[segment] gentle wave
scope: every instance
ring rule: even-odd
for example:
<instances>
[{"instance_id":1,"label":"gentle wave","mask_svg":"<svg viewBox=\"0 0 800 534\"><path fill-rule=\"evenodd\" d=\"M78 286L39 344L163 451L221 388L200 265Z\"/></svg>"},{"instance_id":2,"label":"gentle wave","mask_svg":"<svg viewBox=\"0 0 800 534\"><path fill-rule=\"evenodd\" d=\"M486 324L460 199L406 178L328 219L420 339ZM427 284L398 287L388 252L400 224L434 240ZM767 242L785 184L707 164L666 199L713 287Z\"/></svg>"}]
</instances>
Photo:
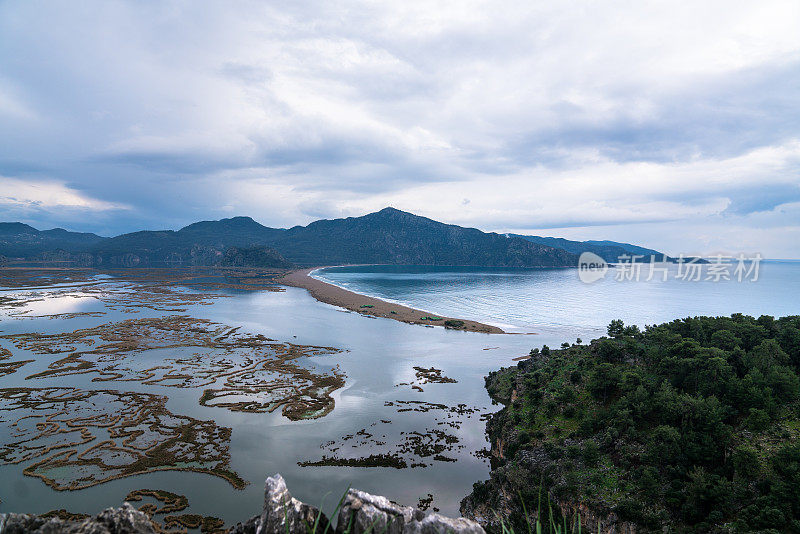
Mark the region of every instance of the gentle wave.
<instances>
[{"instance_id":1,"label":"gentle wave","mask_svg":"<svg viewBox=\"0 0 800 534\"><path fill-rule=\"evenodd\" d=\"M795 297L800 293L800 265L796 262L771 262L763 266L758 282L712 281L689 282L673 278L666 281L615 281L613 274L595 284L585 284L579 280L576 269L543 270L479 269L411 266L368 266L325 268L310 273L317 279L357 293L441 315L466 318L498 326L507 330L551 329L594 334L603 331L611 319L621 318L627 323L643 326L694 315L729 315L733 313L780 315L800 314L800 305Z\"/></svg>"}]
</instances>

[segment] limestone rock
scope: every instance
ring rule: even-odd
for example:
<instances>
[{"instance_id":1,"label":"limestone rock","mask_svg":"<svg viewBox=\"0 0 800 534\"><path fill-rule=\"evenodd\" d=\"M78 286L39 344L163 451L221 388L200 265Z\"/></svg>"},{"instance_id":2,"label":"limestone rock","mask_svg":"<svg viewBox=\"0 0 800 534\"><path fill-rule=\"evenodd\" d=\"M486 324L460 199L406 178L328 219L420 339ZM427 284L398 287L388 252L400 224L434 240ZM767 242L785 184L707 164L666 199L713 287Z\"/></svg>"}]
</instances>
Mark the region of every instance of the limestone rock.
<instances>
[{"instance_id":1,"label":"limestone rock","mask_svg":"<svg viewBox=\"0 0 800 534\"><path fill-rule=\"evenodd\" d=\"M466 534L485 534L483 529L477 522L464 518L451 518L435 513L424 515L423 519L412 521L405 529L404 534L443 534L447 533Z\"/></svg>"},{"instance_id":2,"label":"limestone rock","mask_svg":"<svg viewBox=\"0 0 800 534\"><path fill-rule=\"evenodd\" d=\"M400 506L381 496L375 496L359 490L350 490L346 496L338 517L336 533L341 534L347 531L351 534L377 533L396 534L484 534L484 530L478 523L464 518L452 519L436 513L427 513L416 508Z\"/></svg>"},{"instance_id":3,"label":"limestone rock","mask_svg":"<svg viewBox=\"0 0 800 534\"><path fill-rule=\"evenodd\" d=\"M155 534L155 530L148 516L126 503L121 508L109 508L93 517L80 521L65 521L56 518L46 519L35 516L23 514L0 514L0 534L25 534L29 533L40 534Z\"/></svg>"},{"instance_id":4,"label":"limestone rock","mask_svg":"<svg viewBox=\"0 0 800 534\"><path fill-rule=\"evenodd\" d=\"M356 490L349 490L343 501L334 531L327 517L317 509L292 497L283 478L277 474L266 480L264 507L262 513L232 527L228 534L308 534L316 521L318 534L425 534L485 534L483 528L477 523L465 518L452 519L436 513L428 513L416 508L400 506L383 497ZM148 516L126 503L121 507L107 509L93 517L84 520L66 521L57 518L47 519L32 515L18 514L0 514L0 534L156 534L154 526Z\"/></svg>"},{"instance_id":5,"label":"limestone rock","mask_svg":"<svg viewBox=\"0 0 800 534\"><path fill-rule=\"evenodd\" d=\"M316 508L293 498L289 492L284 479L279 473L266 479L265 490L264 508L254 534L275 534L287 532L287 522L288 524L288 532L295 534L305 533L311 529L319 517L318 532L323 532L328 524L328 519Z\"/></svg>"},{"instance_id":6,"label":"limestone rock","mask_svg":"<svg viewBox=\"0 0 800 534\"><path fill-rule=\"evenodd\" d=\"M230 529L229 534L256 534L259 530L261 523L261 516L255 516L243 523L238 523Z\"/></svg>"},{"instance_id":7,"label":"limestone rock","mask_svg":"<svg viewBox=\"0 0 800 534\"><path fill-rule=\"evenodd\" d=\"M412 521L413 515L413 509L409 507L401 507L391 502L385 497L375 496L362 491L351 489L347 493L338 517L336 533L340 534L348 530L352 534L363 534L367 532L390 534L403 534L405 525Z\"/></svg>"}]
</instances>

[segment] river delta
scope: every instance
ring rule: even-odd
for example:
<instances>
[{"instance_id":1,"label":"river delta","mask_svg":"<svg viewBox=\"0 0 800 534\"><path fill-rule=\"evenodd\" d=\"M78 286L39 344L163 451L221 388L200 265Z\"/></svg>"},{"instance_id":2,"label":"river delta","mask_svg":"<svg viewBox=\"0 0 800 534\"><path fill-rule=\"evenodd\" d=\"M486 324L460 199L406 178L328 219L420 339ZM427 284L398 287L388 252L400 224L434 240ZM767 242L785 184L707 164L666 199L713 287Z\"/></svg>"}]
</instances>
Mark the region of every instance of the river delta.
<instances>
[{"instance_id":1,"label":"river delta","mask_svg":"<svg viewBox=\"0 0 800 534\"><path fill-rule=\"evenodd\" d=\"M519 336L501 336L423 327L346 311L314 300L304 290L275 283L283 272L262 270L152 269L106 271L26 266L2 269L0 283L0 509L65 516L91 513L126 500L140 502L164 531L215 531L259 506L263 478L280 471L303 500L331 507L348 486L389 494L400 503L419 504L456 515L459 501L488 471L483 418L494 410L481 384L484 373L529 350ZM501 344L506 351L484 351Z\"/></svg>"}]
</instances>

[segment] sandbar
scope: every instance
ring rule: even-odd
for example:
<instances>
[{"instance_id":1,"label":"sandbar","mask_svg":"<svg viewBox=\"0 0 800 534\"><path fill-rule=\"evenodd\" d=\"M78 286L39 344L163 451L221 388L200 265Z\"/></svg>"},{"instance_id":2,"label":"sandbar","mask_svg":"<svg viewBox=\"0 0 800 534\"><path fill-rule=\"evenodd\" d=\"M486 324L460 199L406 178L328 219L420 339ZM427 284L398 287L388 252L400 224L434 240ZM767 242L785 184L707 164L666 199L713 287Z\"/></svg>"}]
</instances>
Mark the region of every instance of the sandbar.
<instances>
[{"instance_id":1,"label":"sandbar","mask_svg":"<svg viewBox=\"0 0 800 534\"><path fill-rule=\"evenodd\" d=\"M416 324L438 326L444 326L446 321L460 321L464 324L457 330L486 333L501 334L506 332L497 327L471 320L434 315L428 312L385 301L380 299L359 294L311 277L309 273L321 267L316 267L292 271L276 281L282 284L306 289L317 300L365 315L393 319L411 324ZM441 320L422 319L429 317Z\"/></svg>"}]
</instances>

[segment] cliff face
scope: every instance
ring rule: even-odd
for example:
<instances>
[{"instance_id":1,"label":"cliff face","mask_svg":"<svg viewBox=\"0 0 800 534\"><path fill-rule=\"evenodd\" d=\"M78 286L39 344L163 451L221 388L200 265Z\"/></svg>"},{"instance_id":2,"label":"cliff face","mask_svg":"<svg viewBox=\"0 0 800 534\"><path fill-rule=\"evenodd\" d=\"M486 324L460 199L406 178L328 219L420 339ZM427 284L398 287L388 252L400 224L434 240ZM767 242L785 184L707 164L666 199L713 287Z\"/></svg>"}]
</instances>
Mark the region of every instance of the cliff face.
<instances>
[{"instance_id":1,"label":"cliff face","mask_svg":"<svg viewBox=\"0 0 800 534\"><path fill-rule=\"evenodd\" d=\"M526 532L529 519L525 517L526 509L531 521L538 517L546 525L553 513L553 522L560 525L565 519L571 528L577 524L579 516L581 526L585 531L606 534L636 534L637 526L633 523L622 520L607 506L564 499L550 491L551 487L566 483L552 456L553 452L546 445L530 442L527 434L519 429L519 421L509 406L519 407L520 397L527 387L524 375L531 370L534 362L529 360L520 362L517 367L491 373L486 379L486 387L494 401L507 405L487 421L487 433L491 446L491 470L489 480L474 484L472 493L462 500L460 511L463 516L473 519L492 532L501 532L500 518L518 532ZM564 444L575 446L580 444L568 438Z\"/></svg>"},{"instance_id":2,"label":"cliff face","mask_svg":"<svg viewBox=\"0 0 800 534\"><path fill-rule=\"evenodd\" d=\"M396 505L384 497L372 495L358 490L349 490L342 503L335 521L330 520L316 508L301 502L291 496L283 478L279 474L266 479L264 507L261 513L228 529L229 534L304 534L312 532L338 534L360 534L373 533L396 534L485 534L483 529L476 522L462 518L455 519L409 507ZM155 534L160 531L146 514L126 503L120 508L110 508L92 517L80 520L47 519L23 514L0 514L0 534Z\"/></svg>"},{"instance_id":3,"label":"cliff face","mask_svg":"<svg viewBox=\"0 0 800 534\"><path fill-rule=\"evenodd\" d=\"M514 527L516 532L527 532L527 520L524 516L518 488L530 485L541 478L549 470L550 458L545 450L526 450L515 457L513 464L504 464L495 468L491 471L489 480L475 484L472 493L461 502L461 512L463 516L474 520L491 532L501 532L502 528L498 518L503 518L506 524ZM546 525L552 505L555 522L559 524L566 518L570 528L576 527L578 517L584 532L608 534L635 534L640 531L636 525L630 522L621 520L613 511L608 512L600 511L585 503L557 499L543 488L541 498L542 505L541 512L536 511L538 499L526 499L530 521L540 518Z\"/></svg>"}]
</instances>

